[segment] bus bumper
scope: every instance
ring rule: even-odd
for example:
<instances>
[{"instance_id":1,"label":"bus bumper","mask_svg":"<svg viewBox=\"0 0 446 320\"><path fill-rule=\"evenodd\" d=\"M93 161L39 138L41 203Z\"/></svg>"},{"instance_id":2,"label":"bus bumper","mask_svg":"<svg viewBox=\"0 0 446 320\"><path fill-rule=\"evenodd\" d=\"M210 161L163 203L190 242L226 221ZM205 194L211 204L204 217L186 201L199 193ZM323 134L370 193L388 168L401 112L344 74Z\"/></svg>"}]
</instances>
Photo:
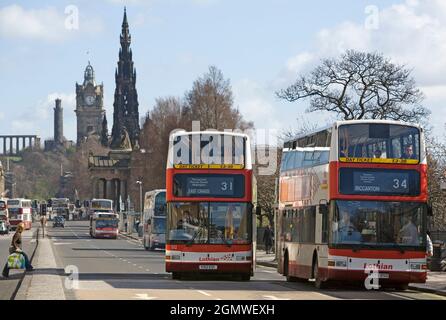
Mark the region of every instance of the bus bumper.
<instances>
[{"instance_id":1,"label":"bus bumper","mask_svg":"<svg viewBox=\"0 0 446 320\"><path fill-rule=\"evenodd\" d=\"M388 283L425 283L427 276L427 272L421 271L389 271L385 270L383 271L379 271L379 283L385 284ZM321 268L320 270L322 278L329 280L347 282L364 282L369 277L369 273L364 270L344 270L332 268Z\"/></svg>"},{"instance_id":2,"label":"bus bumper","mask_svg":"<svg viewBox=\"0 0 446 320\"><path fill-rule=\"evenodd\" d=\"M237 263L211 263L189 262L180 262L166 261L166 272L172 272L209 273L251 273L251 262Z\"/></svg>"}]
</instances>

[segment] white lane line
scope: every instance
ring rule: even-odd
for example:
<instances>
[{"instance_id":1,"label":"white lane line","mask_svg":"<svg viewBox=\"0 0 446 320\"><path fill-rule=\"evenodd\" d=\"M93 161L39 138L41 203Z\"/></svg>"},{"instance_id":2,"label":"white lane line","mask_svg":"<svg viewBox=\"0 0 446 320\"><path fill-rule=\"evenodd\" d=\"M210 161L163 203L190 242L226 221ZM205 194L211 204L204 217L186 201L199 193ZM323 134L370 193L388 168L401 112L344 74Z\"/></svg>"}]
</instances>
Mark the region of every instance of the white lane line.
<instances>
[{"instance_id":1,"label":"white lane line","mask_svg":"<svg viewBox=\"0 0 446 320\"><path fill-rule=\"evenodd\" d=\"M287 298L285 299L284 297L283 299L270 295L264 295L263 297L268 300L291 300Z\"/></svg>"},{"instance_id":2,"label":"white lane line","mask_svg":"<svg viewBox=\"0 0 446 320\"><path fill-rule=\"evenodd\" d=\"M198 290L196 291L206 296L210 296L208 297L212 296L212 295L206 292L201 290Z\"/></svg>"},{"instance_id":3,"label":"white lane line","mask_svg":"<svg viewBox=\"0 0 446 320\"><path fill-rule=\"evenodd\" d=\"M151 270L147 269L144 271L151 272L149 271Z\"/></svg>"},{"instance_id":4,"label":"white lane line","mask_svg":"<svg viewBox=\"0 0 446 320\"><path fill-rule=\"evenodd\" d=\"M403 295L393 293L385 292L385 294L387 294L391 296L407 300L416 300L415 298L411 298Z\"/></svg>"},{"instance_id":5,"label":"white lane line","mask_svg":"<svg viewBox=\"0 0 446 320\"><path fill-rule=\"evenodd\" d=\"M155 299L158 297L149 297L148 294L136 294L134 298L136 299L149 300Z\"/></svg>"}]
</instances>

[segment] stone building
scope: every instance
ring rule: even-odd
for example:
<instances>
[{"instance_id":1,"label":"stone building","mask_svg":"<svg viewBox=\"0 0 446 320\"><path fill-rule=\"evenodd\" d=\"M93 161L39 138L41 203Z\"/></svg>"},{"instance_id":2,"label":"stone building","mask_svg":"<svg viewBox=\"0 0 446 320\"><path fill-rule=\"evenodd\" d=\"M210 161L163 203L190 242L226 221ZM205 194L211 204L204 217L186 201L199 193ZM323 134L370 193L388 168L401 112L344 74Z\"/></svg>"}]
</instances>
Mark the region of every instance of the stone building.
<instances>
[{"instance_id":1,"label":"stone building","mask_svg":"<svg viewBox=\"0 0 446 320\"><path fill-rule=\"evenodd\" d=\"M111 148L118 148L124 135L124 131L128 131L132 147L137 147L140 132L138 104L138 97L136 87L136 72L132 58L132 51L130 47L131 41L131 36L129 32L129 24L128 24L126 11L124 8L124 16L122 26L122 31L120 37L121 47L119 53L118 67L115 72L115 77L116 87L114 95L114 104L113 125L111 139Z\"/></svg>"},{"instance_id":2,"label":"stone building","mask_svg":"<svg viewBox=\"0 0 446 320\"><path fill-rule=\"evenodd\" d=\"M116 86L114 98L114 103L113 126L111 138L111 150L106 156L89 154L88 165L92 188L92 196L96 198L104 198L113 200L115 209L119 211L129 209L118 206L120 200L127 206L127 200L133 183L131 179L132 159L132 152L138 148L138 143L140 131L137 94L135 86L136 80L136 72L133 67L132 54L130 47L131 38L129 32L126 10L124 10L124 16L122 26L122 32L120 37L121 47L119 55L118 67L115 74ZM107 127L106 119L102 119L102 126L105 130Z\"/></svg>"},{"instance_id":3,"label":"stone building","mask_svg":"<svg viewBox=\"0 0 446 320\"><path fill-rule=\"evenodd\" d=\"M89 61L84 73L84 80L82 84L76 83L76 109L75 111L77 119L77 146L90 135L95 134L102 138L103 132L103 124L105 116L104 101L103 97L104 91L103 84L97 85L95 81L95 72ZM109 133L105 132L103 133L106 135Z\"/></svg>"}]
</instances>

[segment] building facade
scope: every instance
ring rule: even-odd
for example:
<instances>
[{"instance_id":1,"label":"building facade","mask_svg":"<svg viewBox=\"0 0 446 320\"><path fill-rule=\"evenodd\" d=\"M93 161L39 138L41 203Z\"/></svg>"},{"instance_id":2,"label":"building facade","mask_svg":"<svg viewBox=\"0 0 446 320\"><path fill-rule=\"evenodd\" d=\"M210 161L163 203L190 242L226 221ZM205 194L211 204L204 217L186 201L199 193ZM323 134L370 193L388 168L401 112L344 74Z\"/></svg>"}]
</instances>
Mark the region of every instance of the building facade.
<instances>
[{"instance_id":1,"label":"building facade","mask_svg":"<svg viewBox=\"0 0 446 320\"><path fill-rule=\"evenodd\" d=\"M104 94L103 84L97 85L95 81L95 72L89 61L84 73L84 80L82 84L76 83L76 109L75 111L77 119L77 145L86 140L88 136L94 134L102 137L103 125L105 114L103 94Z\"/></svg>"},{"instance_id":2,"label":"building facade","mask_svg":"<svg viewBox=\"0 0 446 320\"><path fill-rule=\"evenodd\" d=\"M116 87L114 95L114 106L113 123L111 139L111 148L119 148L125 135L128 134L131 142L132 148L137 147L140 133L138 103L138 97L136 87L136 72L132 58L132 51L130 47L131 41L131 36L129 30L129 25L127 19L126 11L124 8L124 15L120 40L121 47L119 53L119 59L117 68L115 72L115 77Z\"/></svg>"}]
</instances>

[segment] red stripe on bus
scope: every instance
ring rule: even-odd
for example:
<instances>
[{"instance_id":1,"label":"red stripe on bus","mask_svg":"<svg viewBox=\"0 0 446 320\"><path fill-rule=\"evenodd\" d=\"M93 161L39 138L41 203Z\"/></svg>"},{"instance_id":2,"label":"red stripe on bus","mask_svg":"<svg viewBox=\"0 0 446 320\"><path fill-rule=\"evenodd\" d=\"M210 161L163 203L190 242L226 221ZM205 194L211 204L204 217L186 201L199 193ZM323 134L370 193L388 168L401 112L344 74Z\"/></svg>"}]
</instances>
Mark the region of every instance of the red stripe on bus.
<instances>
[{"instance_id":1,"label":"red stripe on bus","mask_svg":"<svg viewBox=\"0 0 446 320\"><path fill-rule=\"evenodd\" d=\"M361 258L384 259L410 259L425 258L427 253L420 251L406 251L402 252L397 250L362 250L354 251L351 249L329 249L329 256L339 256L355 258Z\"/></svg>"},{"instance_id":2,"label":"red stripe on bus","mask_svg":"<svg viewBox=\"0 0 446 320\"><path fill-rule=\"evenodd\" d=\"M426 202L428 198L427 195L427 165L423 164L417 165L384 164L344 163L334 161L329 163L329 174L330 184L329 193L330 199L361 200L374 200L403 201ZM354 195L344 195L339 192L339 168L371 168L378 169L376 168L393 169L408 169L420 172L420 196L392 196Z\"/></svg>"},{"instance_id":3,"label":"red stripe on bus","mask_svg":"<svg viewBox=\"0 0 446 320\"><path fill-rule=\"evenodd\" d=\"M186 252L235 252L252 251L252 245L248 244L235 244L231 246L225 245L190 245L190 246L183 244L166 244L166 250Z\"/></svg>"}]
</instances>

